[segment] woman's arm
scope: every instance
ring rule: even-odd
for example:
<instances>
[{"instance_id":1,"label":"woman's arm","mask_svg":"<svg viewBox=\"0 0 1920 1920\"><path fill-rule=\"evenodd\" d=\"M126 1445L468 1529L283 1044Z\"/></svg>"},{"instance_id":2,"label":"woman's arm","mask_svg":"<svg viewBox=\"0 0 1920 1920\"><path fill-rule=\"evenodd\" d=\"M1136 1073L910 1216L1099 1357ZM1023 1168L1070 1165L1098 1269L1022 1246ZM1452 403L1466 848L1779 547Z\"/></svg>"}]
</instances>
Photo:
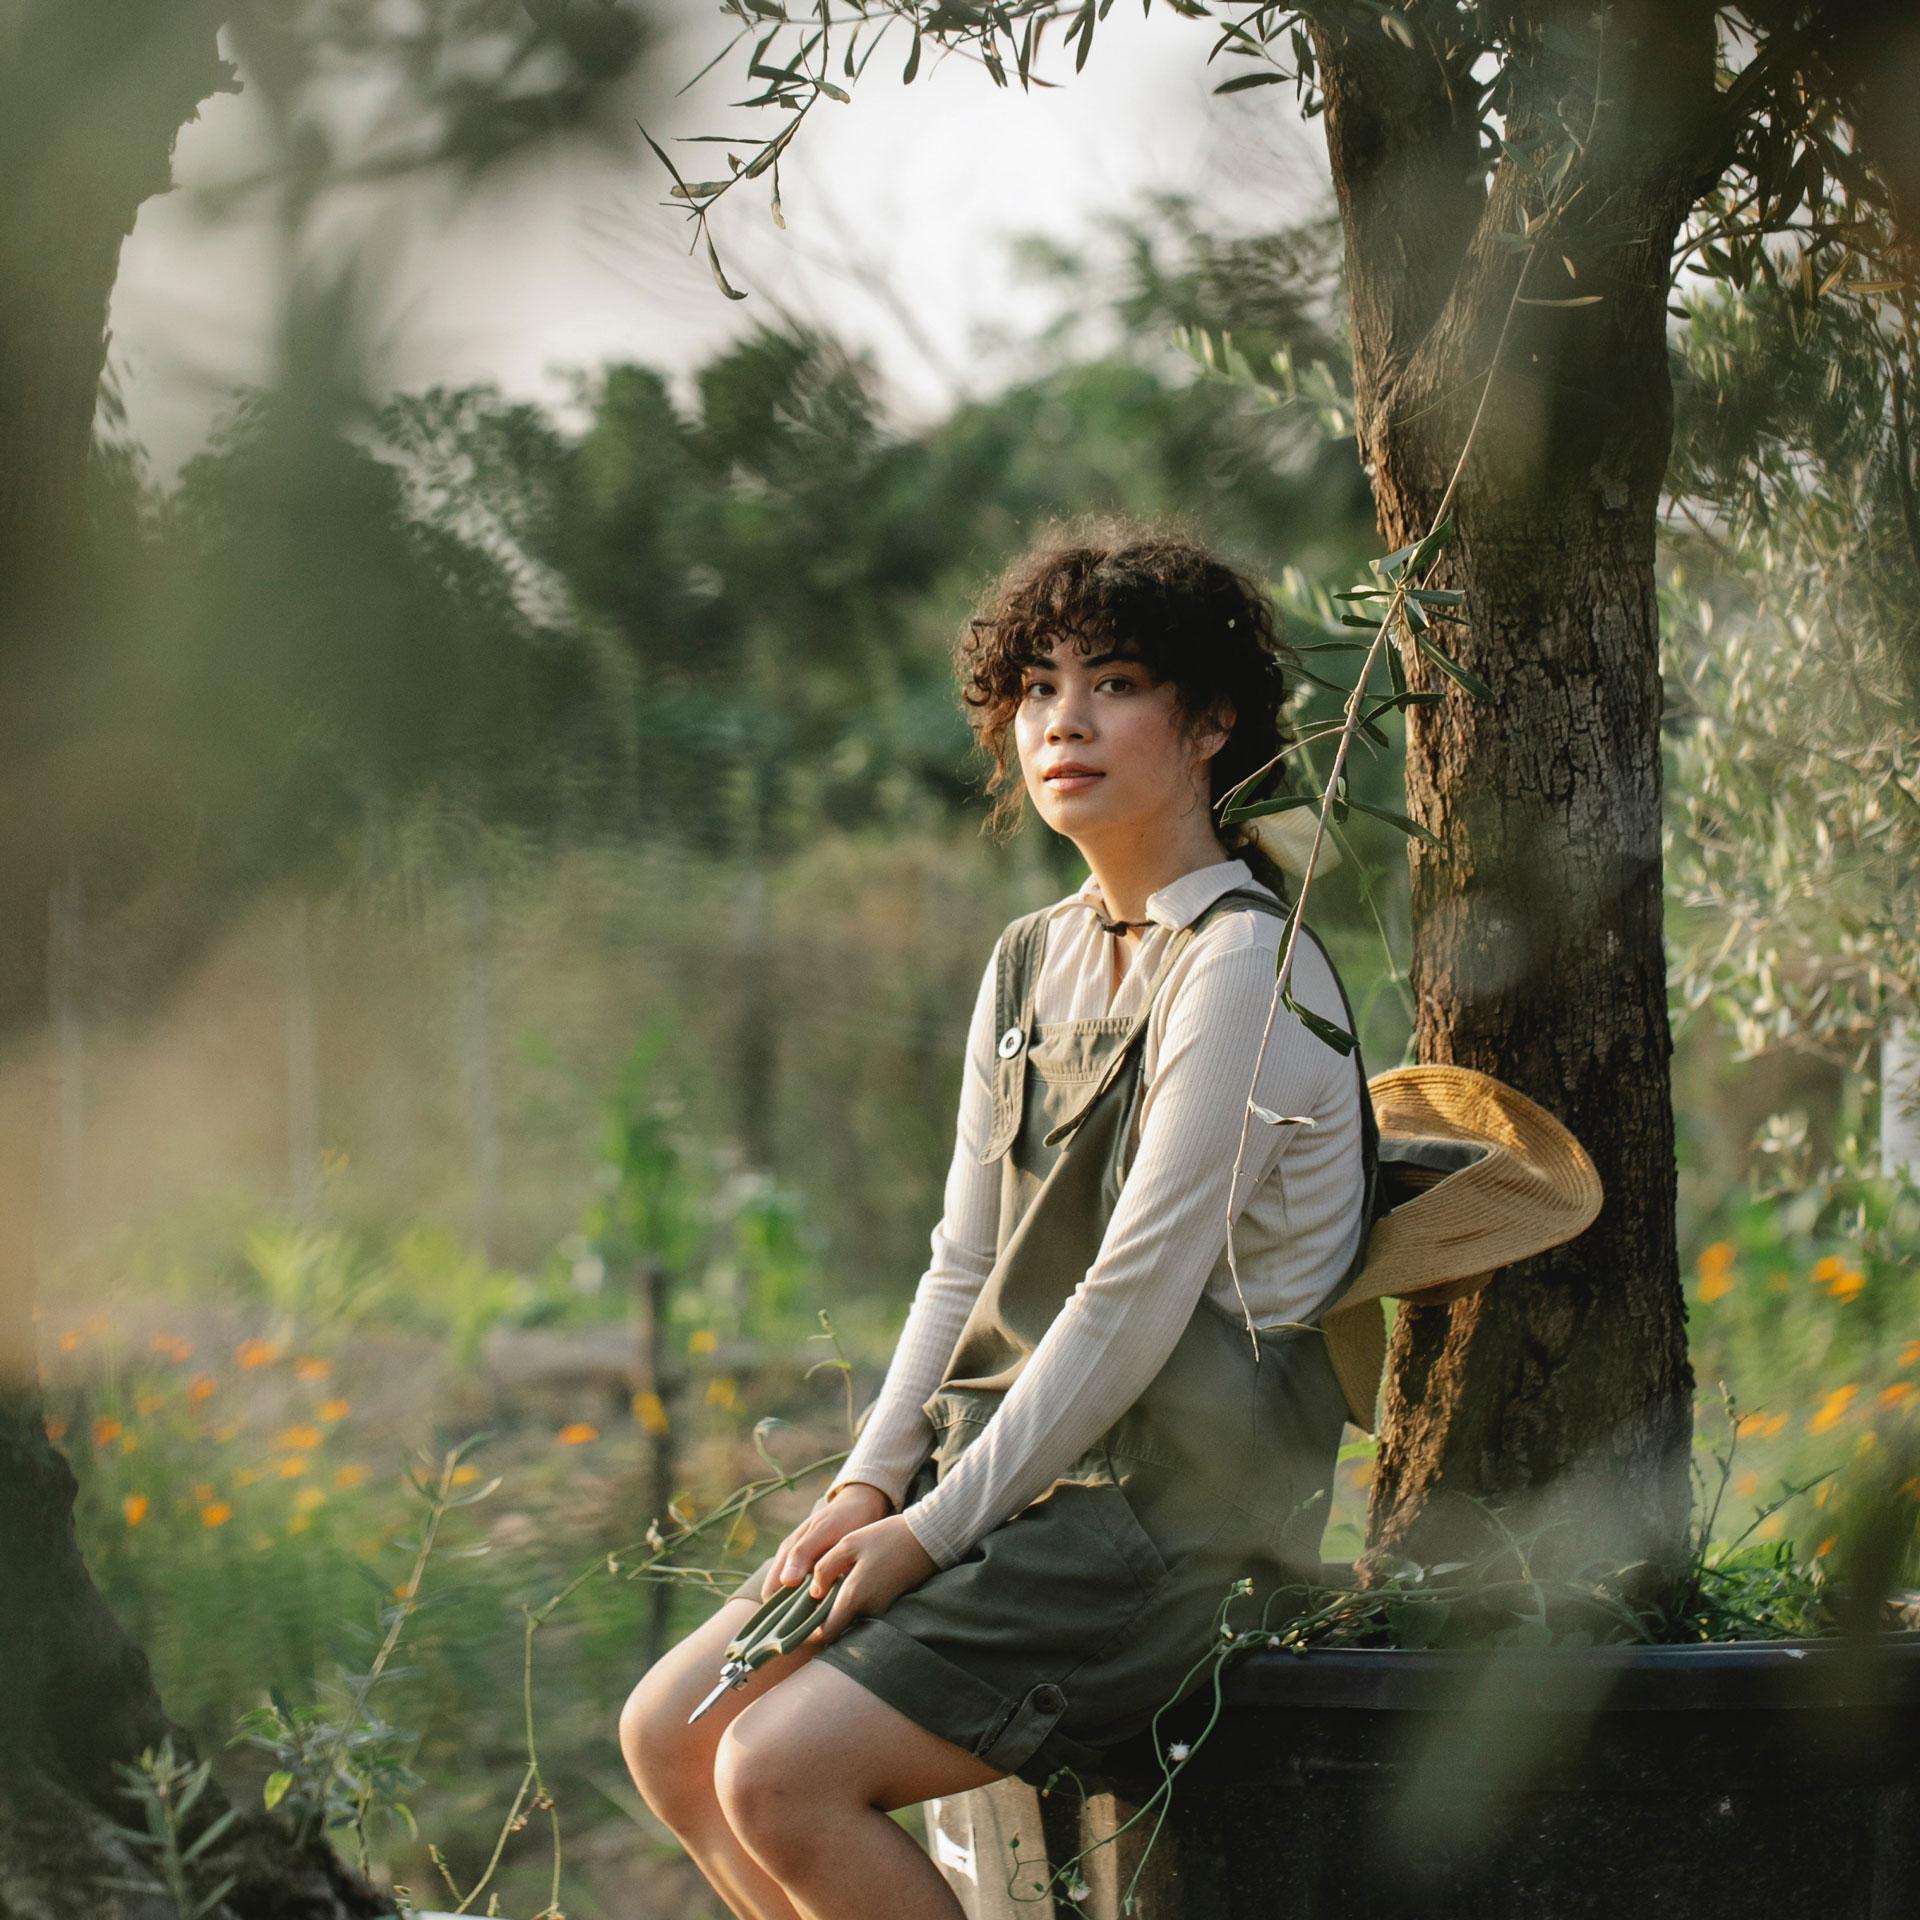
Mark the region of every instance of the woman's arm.
<instances>
[{"instance_id":1,"label":"woman's arm","mask_svg":"<svg viewBox=\"0 0 1920 1920\"><path fill-rule=\"evenodd\" d=\"M1196 943L1164 989L1165 1023L1156 1071L1144 1092L1140 1141L1097 1258L1038 1346L986 1430L936 1488L902 1517L936 1563L950 1566L984 1533L1032 1502L1141 1395L1178 1340L1224 1247L1227 1200L1250 1074L1271 999L1278 923L1264 916L1234 916ZM1353 1075L1354 1067L1284 1014L1275 1021L1256 1098L1281 1114L1312 1114L1328 1105L1335 1073ZM1240 1211L1282 1153L1291 1130L1255 1124L1236 1202ZM1296 992L1315 1011L1344 1020L1331 972L1303 947Z\"/></svg>"},{"instance_id":2,"label":"woman's arm","mask_svg":"<svg viewBox=\"0 0 1920 1920\"><path fill-rule=\"evenodd\" d=\"M855 1481L877 1488L897 1509L907 1486L931 1450L932 1432L921 1408L944 1377L961 1330L992 1267L997 1241L1000 1168L978 1162L990 1128L996 954L988 962L970 1023L954 1153L947 1178L943 1217L932 1233L930 1264L919 1284L878 1400L831 1491Z\"/></svg>"}]
</instances>

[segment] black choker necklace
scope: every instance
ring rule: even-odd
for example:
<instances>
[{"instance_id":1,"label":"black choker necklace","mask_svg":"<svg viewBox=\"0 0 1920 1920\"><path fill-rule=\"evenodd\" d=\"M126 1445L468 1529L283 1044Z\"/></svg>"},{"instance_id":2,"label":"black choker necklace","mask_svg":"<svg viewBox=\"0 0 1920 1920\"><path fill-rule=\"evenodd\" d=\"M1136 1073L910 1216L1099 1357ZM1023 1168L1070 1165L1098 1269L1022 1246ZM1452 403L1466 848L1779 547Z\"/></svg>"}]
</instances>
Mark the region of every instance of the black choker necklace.
<instances>
[{"instance_id":1,"label":"black choker necklace","mask_svg":"<svg viewBox=\"0 0 1920 1920\"><path fill-rule=\"evenodd\" d=\"M1110 921L1105 919L1095 910L1096 921L1101 931L1119 938L1132 931L1142 931L1154 924L1151 920L1132 922L1117 920Z\"/></svg>"}]
</instances>

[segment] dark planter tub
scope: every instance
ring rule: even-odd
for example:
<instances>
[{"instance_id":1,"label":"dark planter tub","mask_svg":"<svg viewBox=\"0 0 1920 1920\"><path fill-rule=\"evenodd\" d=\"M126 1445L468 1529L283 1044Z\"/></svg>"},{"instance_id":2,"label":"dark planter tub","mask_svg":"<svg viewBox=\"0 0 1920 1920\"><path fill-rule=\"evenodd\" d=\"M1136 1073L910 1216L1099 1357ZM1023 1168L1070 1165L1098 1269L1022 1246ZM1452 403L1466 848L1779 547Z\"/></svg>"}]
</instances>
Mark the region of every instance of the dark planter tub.
<instances>
[{"instance_id":1,"label":"dark planter tub","mask_svg":"<svg viewBox=\"0 0 1920 1920\"><path fill-rule=\"evenodd\" d=\"M1137 1920L1672 1920L1920 1920L1920 1635L1896 1635L1868 1645L1832 1642L1481 1652L1340 1651L1251 1655L1231 1673L1219 1726L1181 1771L1164 1824L1135 1887ZM973 1920L1039 1920L1076 1911L1037 1892L1043 1852L1056 1866L1124 1824L1151 1795L1160 1773L1144 1741L1097 1779L1061 1782L1044 1798L1016 1781L928 1805L928 1843ZM1081 1914L1115 1920L1155 1819L1083 1859ZM1193 1702L1162 1724L1165 1740L1192 1740L1203 1716Z\"/></svg>"}]
</instances>

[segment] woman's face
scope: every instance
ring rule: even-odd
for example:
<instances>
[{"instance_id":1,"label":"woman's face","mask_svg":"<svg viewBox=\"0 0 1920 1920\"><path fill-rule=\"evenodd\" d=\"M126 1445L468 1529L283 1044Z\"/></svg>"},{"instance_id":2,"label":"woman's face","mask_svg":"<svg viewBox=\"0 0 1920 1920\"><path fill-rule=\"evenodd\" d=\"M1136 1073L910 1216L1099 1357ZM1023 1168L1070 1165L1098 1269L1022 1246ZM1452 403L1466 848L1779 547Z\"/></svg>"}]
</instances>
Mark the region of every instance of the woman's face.
<instances>
[{"instance_id":1,"label":"woman's face","mask_svg":"<svg viewBox=\"0 0 1920 1920\"><path fill-rule=\"evenodd\" d=\"M1145 666L1098 641L1084 651L1062 642L1024 672L1024 690L1013 722L1017 751L1028 793L1045 823L1077 843L1162 831L1196 812L1204 817L1209 803L1207 762L1229 736L1220 725L1193 729L1184 724L1172 683L1157 682Z\"/></svg>"}]
</instances>

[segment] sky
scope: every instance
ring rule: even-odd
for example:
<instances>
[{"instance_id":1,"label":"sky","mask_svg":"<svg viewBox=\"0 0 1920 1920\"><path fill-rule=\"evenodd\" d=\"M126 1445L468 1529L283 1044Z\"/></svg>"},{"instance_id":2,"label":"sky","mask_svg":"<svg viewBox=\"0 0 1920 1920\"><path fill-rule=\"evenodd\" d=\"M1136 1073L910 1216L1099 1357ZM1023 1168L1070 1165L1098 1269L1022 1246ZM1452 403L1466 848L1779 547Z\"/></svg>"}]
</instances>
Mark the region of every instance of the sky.
<instances>
[{"instance_id":1,"label":"sky","mask_svg":"<svg viewBox=\"0 0 1920 1920\"><path fill-rule=\"evenodd\" d=\"M573 371L637 359L682 376L736 333L787 315L826 325L870 356L901 420L923 420L1018 376L1018 345L1052 317L1054 295L1018 276L1007 243L1023 233L1080 245L1151 192L1191 194L1222 232L1274 227L1317 205L1328 189L1318 125L1300 122L1286 86L1215 99L1205 24L1121 6L1110 15L1080 76L1057 60L1058 90L998 91L977 67L949 60L903 88L894 51L884 48L846 106L822 102L782 171L786 232L774 228L756 182L714 221L741 303L723 299L664 194L665 174L632 133L614 146L546 148L466 191L429 177L335 196L318 223L319 245L376 271L366 335L377 383L393 390L488 381L511 395L564 404ZM110 360L134 432L163 476L193 452L240 388L272 377L283 248L266 207L216 212L211 193L262 152L260 109L246 92L213 98L179 140L175 193L149 201L126 245L112 313ZM693 132L754 130L766 119L730 107L743 91L740 55L680 99L663 82L695 73L718 48L724 24L707 0L663 0L655 15L668 25L631 107L666 144ZM689 178L711 171L712 148L678 147L675 158Z\"/></svg>"}]
</instances>

